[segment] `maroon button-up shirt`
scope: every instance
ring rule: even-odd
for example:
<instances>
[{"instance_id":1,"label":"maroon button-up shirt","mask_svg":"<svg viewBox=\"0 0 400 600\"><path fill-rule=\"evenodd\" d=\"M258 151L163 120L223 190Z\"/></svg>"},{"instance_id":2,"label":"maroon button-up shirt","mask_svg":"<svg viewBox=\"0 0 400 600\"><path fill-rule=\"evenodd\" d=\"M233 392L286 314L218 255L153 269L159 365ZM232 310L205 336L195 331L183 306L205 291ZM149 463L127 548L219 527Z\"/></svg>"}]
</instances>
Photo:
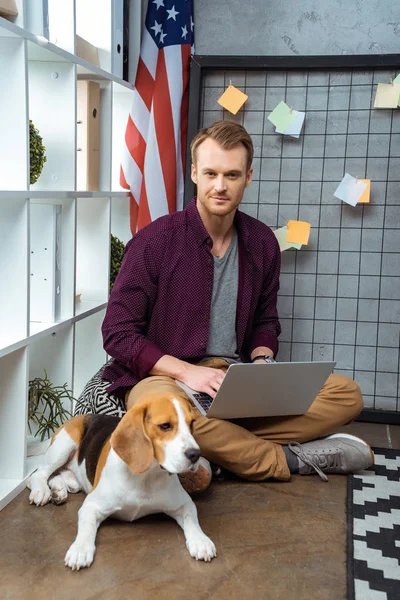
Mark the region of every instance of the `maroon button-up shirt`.
<instances>
[{"instance_id":1,"label":"maroon button-up shirt","mask_svg":"<svg viewBox=\"0 0 400 600\"><path fill-rule=\"evenodd\" d=\"M108 392L122 388L131 387L147 375L157 361L166 354L192 363L203 359L207 348L213 281L212 241L201 220L194 198L184 210L160 218L138 232L126 245L124 258L110 297L102 328L105 351L115 359L103 372L103 378L111 382ZM242 361L248 361L251 353L256 347L265 346L277 353L280 327L276 305L280 270L280 249L274 234L268 226L238 210L235 216L235 225L238 233L239 275L236 322L237 348Z\"/></svg>"}]
</instances>

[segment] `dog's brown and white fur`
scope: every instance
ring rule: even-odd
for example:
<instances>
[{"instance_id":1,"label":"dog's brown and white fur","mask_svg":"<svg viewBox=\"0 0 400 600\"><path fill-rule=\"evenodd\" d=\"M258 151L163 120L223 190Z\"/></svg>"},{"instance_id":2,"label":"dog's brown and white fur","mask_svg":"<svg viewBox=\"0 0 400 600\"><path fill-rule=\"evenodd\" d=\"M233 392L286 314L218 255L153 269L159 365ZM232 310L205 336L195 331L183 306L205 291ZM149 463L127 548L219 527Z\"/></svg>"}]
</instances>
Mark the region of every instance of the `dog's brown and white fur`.
<instances>
[{"instance_id":1,"label":"dog's brown and white fur","mask_svg":"<svg viewBox=\"0 0 400 600\"><path fill-rule=\"evenodd\" d=\"M74 493L83 490L88 494L79 512L77 537L65 556L65 564L73 570L91 566L94 558L96 533L100 523L110 516L124 520L132 521L152 513L163 512L175 519L183 529L189 554L198 560L210 561L217 555L214 543L204 534L199 525L195 504L179 482L178 474L197 469L200 455L199 447L191 432L193 416L188 405L181 399L173 398L148 397L130 409L122 419L97 415L78 416L71 419L55 432L42 464L28 481L30 503L40 506L52 501L57 504L65 502L69 491Z\"/></svg>"}]
</instances>

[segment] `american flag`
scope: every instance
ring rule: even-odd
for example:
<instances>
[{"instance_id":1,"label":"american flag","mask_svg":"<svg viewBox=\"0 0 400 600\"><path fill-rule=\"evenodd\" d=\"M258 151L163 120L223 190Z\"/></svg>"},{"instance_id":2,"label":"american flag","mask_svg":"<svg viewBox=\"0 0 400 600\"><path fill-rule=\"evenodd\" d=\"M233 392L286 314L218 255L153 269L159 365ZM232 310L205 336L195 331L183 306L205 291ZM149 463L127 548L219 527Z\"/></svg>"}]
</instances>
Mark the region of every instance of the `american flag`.
<instances>
[{"instance_id":1,"label":"american flag","mask_svg":"<svg viewBox=\"0 0 400 600\"><path fill-rule=\"evenodd\" d=\"M120 177L121 186L130 191L130 222L132 234L160 216L183 209L185 147L186 143L188 94L189 64L194 39L193 0L149 0L133 96L132 106L126 130Z\"/></svg>"}]
</instances>

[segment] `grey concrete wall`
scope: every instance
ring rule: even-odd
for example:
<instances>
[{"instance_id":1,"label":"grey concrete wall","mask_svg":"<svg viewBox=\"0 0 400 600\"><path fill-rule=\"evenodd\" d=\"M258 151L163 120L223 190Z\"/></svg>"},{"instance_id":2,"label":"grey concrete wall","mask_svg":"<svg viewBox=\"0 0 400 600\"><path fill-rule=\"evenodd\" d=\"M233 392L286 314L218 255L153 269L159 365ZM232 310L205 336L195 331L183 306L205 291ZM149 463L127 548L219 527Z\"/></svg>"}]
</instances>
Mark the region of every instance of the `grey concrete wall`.
<instances>
[{"instance_id":1,"label":"grey concrete wall","mask_svg":"<svg viewBox=\"0 0 400 600\"><path fill-rule=\"evenodd\" d=\"M282 329L278 359L282 361L332 360L336 362L335 372L350 377L360 385L366 408L400 411L400 137L400 110L373 110L376 84L396 75L394 71L361 71L325 72L209 71L203 79L200 117L202 126L208 126L216 119L230 119L244 125L252 137L254 145L253 180L244 195L241 210L265 223L274 230L285 225L291 219L311 222L310 242L300 250L283 251L278 308ZM267 117L281 99L307 113L299 140L277 134ZM334 192L346 172L371 181L371 203L356 207L349 206L335 197ZM231 80L250 97L235 116L223 110L216 102Z\"/></svg>"},{"instance_id":2,"label":"grey concrete wall","mask_svg":"<svg viewBox=\"0 0 400 600\"><path fill-rule=\"evenodd\" d=\"M195 12L195 46L196 54L220 55L319 55L400 53L400 0L198 0L194 0Z\"/></svg>"}]
</instances>

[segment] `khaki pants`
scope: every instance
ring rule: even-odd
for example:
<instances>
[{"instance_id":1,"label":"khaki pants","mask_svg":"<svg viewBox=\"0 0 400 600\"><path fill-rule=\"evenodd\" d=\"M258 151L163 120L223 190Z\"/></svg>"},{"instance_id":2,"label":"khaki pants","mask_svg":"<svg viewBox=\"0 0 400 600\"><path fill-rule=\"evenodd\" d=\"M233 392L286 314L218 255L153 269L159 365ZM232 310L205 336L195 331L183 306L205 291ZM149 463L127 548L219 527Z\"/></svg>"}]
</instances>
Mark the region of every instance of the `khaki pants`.
<instances>
[{"instance_id":1,"label":"khaki pants","mask_svg":"<svg viewBox=\"0 0 400 600\"><path fill-rule=\"evenodd\" d=\"M193 405L192 410L196 417L194 425L194 436L201 449L202 455L209 460L250 481L258 481L274 478L284 481L291 479L285 456L281 446L293 441L304 442L325 436L355 418L363 409L363 401L359 387L354 381L341 375L331 374L306 414L292 417L275 417L240 419L230 421L204 417ZM175 382L173 378L166 376L150 376L141 381L126 394L126 404L127 410L148 394L171 392L189 402L187 395ZM226 361L215 358L202 363L203 366L227 369Z\"/></svg>"}]
</instances>

